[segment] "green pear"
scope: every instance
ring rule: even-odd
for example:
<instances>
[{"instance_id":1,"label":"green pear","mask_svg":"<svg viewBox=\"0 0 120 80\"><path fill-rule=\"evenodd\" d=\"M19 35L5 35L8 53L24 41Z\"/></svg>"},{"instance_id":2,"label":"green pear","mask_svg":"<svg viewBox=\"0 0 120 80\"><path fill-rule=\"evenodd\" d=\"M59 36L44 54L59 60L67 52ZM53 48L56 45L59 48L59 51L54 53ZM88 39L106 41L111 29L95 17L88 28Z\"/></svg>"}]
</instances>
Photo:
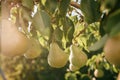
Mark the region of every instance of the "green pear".
<instances>
[{"instance_id":1,"label":"green pear","mask_svg":"<svg viewBox=\"0 0 120 80\"><path fill-rule=\"evenodd\" d=\"M29 41L31 42L30 45L29 49L25 52L24 57L25 55L25 58L29 59L33 59L38 57L42 52L42 45L41 47L39 41L33 38Z\"/></svg>"},{"instance_id":2,"label":"green pear","mask_svg":"<svg viewBox=\"0 0 120 80\"><path fill-rule=\"evenodd\" d=\"M74 45L71 45L70 50L70 54L69 59L70 63L74 65L75 66L79 67L80 68L85 65L88 59L87 56L81 49Z\"/></svg>"},{"instance_id":3,"label":"green pear","mask_svg":"<svg viewBox=\"0 0 120 80\"><path fill-rule=\"evenodd\" d=\"M57 43L53 42L50 44L50 48L48 56L48 64L52 67L56 68L60 68L65 66L68 60L68 54L67 54L59 47Z\"/></svg>"},{"instance_id":4,"label":"green pear","mask_svg":"<svg viewBox=\"0 0 120 80\"><path fill-rule=\"evenodd\" d=\"M4 19L2 21L2 27L1 25L2 30L1 31L1 47L0 45L1 49L1 53L6 56L12 56L10 57L21 55L26 52L29 46L29 40L25 35L18 31L17 27L15 26L16 25L11 22L11 21Z\"/></svg>"},{"instance_id":5,"label":"green pear","mask_svg":"<svg viewBox=\"0 0 120 80\"><path fill-rule=\"evenodd\" d=\"M95 69L94 74L95 77L100 78L104 76L104 72L100 69Z\"/></svg>"},{"instance_id":6,"label":"green pear","mask_svg":"<svg viewBox=\"0 0 120 80\"><path fill-rule=\"evenodd\" d=\"M106 59L112 64L117 65L115 66L120 67L120 34L109 38L108 39L106 42L105 46L104 47L104 51L105 55L104 53Z\"/></svg>"},{"instance_id":7,"label":"green pear","mask_svg":"<svg viewBox=\"0 0 120 80\"><path fill-rule=\"evenodd\" d=\"M69 65L69 69L72 71L80 70L79 69L79 67L75 66L74 65L70 63Z\"/></svg>"}]
</instances>

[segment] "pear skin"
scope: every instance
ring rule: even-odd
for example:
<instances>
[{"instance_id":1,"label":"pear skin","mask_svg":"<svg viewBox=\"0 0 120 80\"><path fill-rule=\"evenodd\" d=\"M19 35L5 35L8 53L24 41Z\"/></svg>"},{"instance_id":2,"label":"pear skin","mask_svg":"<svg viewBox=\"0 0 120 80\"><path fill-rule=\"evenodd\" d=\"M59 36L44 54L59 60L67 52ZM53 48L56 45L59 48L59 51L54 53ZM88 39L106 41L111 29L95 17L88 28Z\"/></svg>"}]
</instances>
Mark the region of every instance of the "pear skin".
<instances>
[{"instance_id":1,"label":"pear skin","mask_svg":"<svg viewBox=\"0 0 120 80\"><path fill-rule=\"evenodd\" d=\"M108 38L108 39L104 47L104 51L105 55L104 53L106 59L112 64L117 65L115 66L120 67L120 35L119 35L112 37Z\"/></svg>"},{"instance_id":2,"label":"pear skin","mask_svg":"<svg viewBox=\"0 0 120 80\"><path fill-rule=\"evenodd\" d=\"M10 56L11 57L21 55L26 52L29 46L29 40L25 35L18 31L17 27L15 26L16 25L11 22L11 21L4 19L3 18L2 23L1 38L1 53L6 56Z\"/></svg>"},{"instance_id":3,"label":"pear skin","mask_svg":"<svg viewBox=\"0 0 120 80\"><path fill-rule=\"evenodd\" d=\"M60 68L65 66L68 60L68 55L59 47L57 43L53 42L50 44L50 48L48 56L48 64L52 67L56 68Z\"/></svg>"},{"instance_id":4,"label":"pear skin","mask_svg":"<svg viewBox=\"0 0 120 80\"><path fill-rule=\"evenodd\" d=\"M37 42L37 40L32 38L30 41L31 42L30 45L29 49L25 52L24 57L25 55L25 58L29 59L33 59L38 57L38 55L39 57L42 52L42 45L41 47L38 40Z\"/></svg>"},{"instance_id":5,"label":"pear skin","mask_svg":"<svg viewBox=\"0 0 120 80\"><path fill-rule=\"evenodd\" d=\"M75 45L71 45L70 50L70 54L69 59L70 63L74 65L75 66L79 67L79 68L85 65L88 59L86 54L76 46Z\"/></svg>"}]
</instances>

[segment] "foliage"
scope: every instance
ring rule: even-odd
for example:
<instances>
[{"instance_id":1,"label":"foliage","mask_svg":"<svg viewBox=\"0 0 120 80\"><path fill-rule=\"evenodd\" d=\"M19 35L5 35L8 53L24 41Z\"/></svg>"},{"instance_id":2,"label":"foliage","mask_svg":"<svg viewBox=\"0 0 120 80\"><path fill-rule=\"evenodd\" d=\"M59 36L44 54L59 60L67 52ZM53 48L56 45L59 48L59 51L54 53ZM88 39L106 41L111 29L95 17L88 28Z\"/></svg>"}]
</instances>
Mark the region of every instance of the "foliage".
<instances>
[{"instance_id":1,"label":"foliage","mask_svg":"<svg viewBox=\"0 0 120 80\"><path fill-rule=\"evenodd\" d=\"M109 63L105 57L104 54L104 46L108 38L118 35L120 32L120 1L118 0L64 0L2 0L0 6L0 8L2 4L7 7L8 17L15 23L16 27L20 28L22 33L24 33L29 39L33 39L33 38L37 40L41 46L41 47L40 51L42 49L41 53L37 58L33 59L26 59L23 55L21 56L17 56L12 58L1 55L1 68L4 72L5 76L8 80L94 80L92 79L101 80L116 80L119 70L119 68L114 65ZM65 52L64 54L66 54L70 55L70 47L71 45L75 45L77 46L87 55L88 59L85 65L75 71L70 71L69 66L70 62L68 61L66 65L64 67L60 68L54 68L49 66L47 58L50 48L50 44L54 41L57 45L58 44L59 48ZM98 69L102 70L105 75L102 76L104 77L97 78L94 74L94 70ZM2 13L1 19L3 19L5 14ZM4 11L4 6L0 11Z\"/></svg>"}]
</instances>

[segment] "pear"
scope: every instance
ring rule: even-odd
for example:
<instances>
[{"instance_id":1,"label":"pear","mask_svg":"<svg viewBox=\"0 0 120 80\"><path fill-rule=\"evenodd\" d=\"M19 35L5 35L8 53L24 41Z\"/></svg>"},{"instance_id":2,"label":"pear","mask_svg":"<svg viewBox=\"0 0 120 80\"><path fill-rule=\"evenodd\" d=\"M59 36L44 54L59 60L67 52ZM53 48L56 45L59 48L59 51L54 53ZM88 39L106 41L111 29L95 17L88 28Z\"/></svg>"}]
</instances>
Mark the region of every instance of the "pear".
<instances>
[{"instance_id":1,"label":"pear","mask_svg":"<svg viewBox=\"0 0 120 80\"><path fill-rule=\"evenodd\" d=\"M100 78L104 76L104 72L100 69L95 69L94 74L95 77Z\"/></svg>"},{"instance_id":2,"label":"pear","mask_svg":"<svg viewBox=\"0 0 120 80\"><path fill-rule=\"evenodd\" d=\"M33 59L38 57L42 52L42 45L41 47L39 41L33 38L31 38L31 40L29 41L31 41L29 49L25 52L24 57L25 55L25 58L29 59Z\"/></svg>"},{"instance_id":3,"label":"pear","mask_svg":"<svg viewBox=\"0 0 120 80\"><path fill-rule=\"evenodd\" d=\"M17 27L14 25L16 24L14 24L10 21L6 19L3 19L2 22L2 27L1 25L2 30L1 31L1 53L6 56L10 56L11 57L21 55L26 51L27 51L27 50L29 46L29 40L25 35L18 31Z\"/></svg>"},{"instance_id":4,"label":"pear","mask_svg":"<svg viewBox=\"0 0 120 80\"><path fill-rule=\"evenodd\" d=\"M56 68L60 68L65 66L68 60L68 54L67 54L59 47L57 43L53 42L50 44L50 48L48 56L48 64L52 67Z\"/></svg>"},{"instance_id":5,"label":"pear","mask_svg":"<svg viewBox=\"0 0 120 80\"><path fill-rule=\"evenodd\" d=\"M88 59L86 54L76 46L75 45L71 45L70 50L70 54L69 59L70 63L74 65L75 66L79 67L80 68L85 65Z\"/></svg>"},{"instance_id":6,"label":"pear","mask_svg":"<svg viewBox=\"0 0 120 80\"><path fill-rule=\"evenodd\" d=\"M75 71L79 69L79 67L75 66L74 65L70 63L69 65L69 69L72 71Z\"/></svg>"},{"instance_id":7,"label":"pear","mask_svg":"<svg viewBox=\"0 0 120 80\"><path fill-rule=\"evenodd\" d=\"M109 38L108 39L104 47L104 51L105 55L104 53L106 59L112 64L117 65L115 66L120 67L120 34Z\"/></svg>"}]
</instances>

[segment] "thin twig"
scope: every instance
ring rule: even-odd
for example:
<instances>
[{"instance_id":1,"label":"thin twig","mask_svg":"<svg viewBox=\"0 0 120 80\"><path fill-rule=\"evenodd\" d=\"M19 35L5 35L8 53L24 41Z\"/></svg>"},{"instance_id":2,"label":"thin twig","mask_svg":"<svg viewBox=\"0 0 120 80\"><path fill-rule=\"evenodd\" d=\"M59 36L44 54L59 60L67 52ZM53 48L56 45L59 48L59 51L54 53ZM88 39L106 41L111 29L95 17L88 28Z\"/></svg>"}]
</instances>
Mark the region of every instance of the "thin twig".
<instances>
[{"instance_id":1,"label":"thin twig","mask_svg":"<svg viewBox=\"0 0 120 80\"><path fill-rule=\"evenodd\" d=\"M85 32L86 28L85 28L79 32L75 37L76 38L81 34Z\"/></svg>"},{"instance_id":2,"label":"thin twig","mask_svg":"<svg viewBox=\"0 0 120 80\"><path fill-rule=\"evenodd\" d=\"M87 28L88 25L86 24L84 24L84 29L79 32L74 38L75 40L78 36L79 37L80 34L84 33Z\"/></svg>"}]
</instances>

